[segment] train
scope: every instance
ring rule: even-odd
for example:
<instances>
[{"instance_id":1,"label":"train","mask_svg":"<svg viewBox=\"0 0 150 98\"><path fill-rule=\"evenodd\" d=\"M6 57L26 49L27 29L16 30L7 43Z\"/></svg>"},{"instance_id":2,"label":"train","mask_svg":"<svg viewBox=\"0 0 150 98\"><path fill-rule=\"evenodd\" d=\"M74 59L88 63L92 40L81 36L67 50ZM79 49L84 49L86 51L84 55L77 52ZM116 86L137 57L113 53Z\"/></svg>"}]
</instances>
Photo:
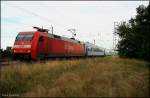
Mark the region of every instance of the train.
<instances>
[{"instance_id":1,"label":"train","mask_svg":"<svg viewBox=\"0 0 150 98\"><path fill-rule=\"evenodd\" d=\"M13 57L14 59L23 58L27 58L33 60L42 59L40 58L58 57L82 57L99 56L105 56L105 49L103 49L95 45L88 42L85 42L87 43L74 39L76 38L69 38L53 34L47 32L50 30L37 27L35 27L33 28L37 30L35 31L31 31L19 32L17 36L16 37L12 50Z\"/></svg>"}]
</instances>

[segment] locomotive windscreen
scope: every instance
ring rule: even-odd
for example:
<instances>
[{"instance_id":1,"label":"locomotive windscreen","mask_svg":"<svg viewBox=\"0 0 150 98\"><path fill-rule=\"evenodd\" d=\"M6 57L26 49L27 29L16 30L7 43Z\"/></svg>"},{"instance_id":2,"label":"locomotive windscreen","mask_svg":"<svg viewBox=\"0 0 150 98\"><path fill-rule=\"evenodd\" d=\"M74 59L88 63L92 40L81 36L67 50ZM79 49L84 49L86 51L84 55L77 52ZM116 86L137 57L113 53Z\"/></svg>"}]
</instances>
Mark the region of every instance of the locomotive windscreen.
<instances>
[{"instance_id":1,"label":"locomotive windscreen","mask_svg":"<svg viewBox=\"0 0 150 98\"><path fill-rule=\"evenodd\" d=\"M16 36L16 41L31 41L33 37L33 34L18 34L17 38Z\"/></svg>"}]
</instances>

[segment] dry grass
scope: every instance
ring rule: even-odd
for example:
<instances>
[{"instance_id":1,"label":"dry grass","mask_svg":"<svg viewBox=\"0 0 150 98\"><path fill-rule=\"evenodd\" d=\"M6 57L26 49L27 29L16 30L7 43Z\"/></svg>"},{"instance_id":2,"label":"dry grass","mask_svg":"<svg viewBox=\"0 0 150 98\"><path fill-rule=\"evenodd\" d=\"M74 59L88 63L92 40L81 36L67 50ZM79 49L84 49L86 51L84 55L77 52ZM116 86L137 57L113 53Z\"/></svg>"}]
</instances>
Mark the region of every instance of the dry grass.
<instances>
[{"instance_id":1,"label":"dry grass","mask_svg":"<svg viewBox=\"0 0 150 98\"><path fill-rule=\"evenodd\" d=\"M134 59L123 59L116 57L106 57L100 58L102 57L98 58L92 58L73 60L64 60L46 61L46 63L41 63L37 62L30 64L21 63L17 65L6 66L1 68L1 81L0 88L2 95L5 94L18 94L21 96L52 96L77 97L81 96L88 97L102 96L103 97L149 97L149 86L150 88L149 81L150 78L149 73L149 68L150 64L147 62Z\"/></svg>"}]
</instances>

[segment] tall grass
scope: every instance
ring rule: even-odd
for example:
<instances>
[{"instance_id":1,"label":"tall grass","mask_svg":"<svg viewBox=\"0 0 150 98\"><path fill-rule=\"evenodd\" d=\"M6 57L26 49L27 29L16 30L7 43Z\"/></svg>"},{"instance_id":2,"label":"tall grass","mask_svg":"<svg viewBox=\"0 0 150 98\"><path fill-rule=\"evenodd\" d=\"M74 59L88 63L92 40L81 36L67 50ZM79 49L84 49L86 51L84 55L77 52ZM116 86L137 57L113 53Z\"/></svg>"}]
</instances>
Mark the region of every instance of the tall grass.
<instances>
[{"instance_id":1,"label":"tall grass","mask_svg":"<svg viewBox=\"0 0 150 98\"><path fill-rule=\"evenodd\" d=\"M45 63L41 63L37 62L31 64L21 63L17 65L13 65L9 66L1 67L1 71L0 90L2 94L2 95L7 94L17 94L20 96L52 96L79 97L79 96L90 97L100 96L105 97L146 97L150 96L149 93L149 77L150 79L149 72L149 63L145 62L146 61L141 61L134 59L123 59L116 57L105 57L101 58L92 58L68 60L64 60L46 61Z\"/></svg>"}]
</instances>

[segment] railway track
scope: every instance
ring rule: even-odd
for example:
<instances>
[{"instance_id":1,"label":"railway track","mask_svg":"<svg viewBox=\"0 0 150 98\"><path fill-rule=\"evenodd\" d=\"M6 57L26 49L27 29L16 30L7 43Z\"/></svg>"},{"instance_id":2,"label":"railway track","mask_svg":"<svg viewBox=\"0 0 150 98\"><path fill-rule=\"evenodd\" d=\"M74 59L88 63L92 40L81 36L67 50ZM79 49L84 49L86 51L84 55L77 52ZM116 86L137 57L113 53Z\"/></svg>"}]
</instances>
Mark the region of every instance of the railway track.
<instances>
[{"instance_id":1,"label":"railway track","mask_svg":"<svg viewBox=\"0 0 150 98\"><path fill-rule=\"evenodd\" d=\"M76 60L80 59L93 58L95 57L63 57L61 58L52 58L40 59L35 61L22 59L18 60L14 60L6 58L4 58L0 59L0 67L3 66L9 66L13 65L11 66L18 64L26 63L27 64L31 64L37 62L42 63L46 63L47 61L51 62L49 61L59 60L60 61L67 60L71 60L75 59L73 60L77 59Z\"/></svg>"},{"instance_id":2,"label":"railway track","mask_svg":"<svg viewBox=\"0 0 150 98\"><path fill-rule=\"evenodd\" d=\"M34 62L45 63L45 61L49 61L54 60L54 58L52 59L39 60L35 61L28 60L22 59L18 60L14 60L6 58L1 58L0 61L0 66L4 66L13 65L24 63L30 64ZM56 60L56 59L55 58L55 60Z\"/></svg>"},{"instance_id":3,"label":"railway track","mask_svg":"<svg viewBox=\"0 0 150 98\"><path fill-rule=\"evenodd\" d=\"M15 61L5 58L1 59L0 60L0 66L4 66L17 64L21 62L19 61Z\"/></svg>"}]
</instances>

